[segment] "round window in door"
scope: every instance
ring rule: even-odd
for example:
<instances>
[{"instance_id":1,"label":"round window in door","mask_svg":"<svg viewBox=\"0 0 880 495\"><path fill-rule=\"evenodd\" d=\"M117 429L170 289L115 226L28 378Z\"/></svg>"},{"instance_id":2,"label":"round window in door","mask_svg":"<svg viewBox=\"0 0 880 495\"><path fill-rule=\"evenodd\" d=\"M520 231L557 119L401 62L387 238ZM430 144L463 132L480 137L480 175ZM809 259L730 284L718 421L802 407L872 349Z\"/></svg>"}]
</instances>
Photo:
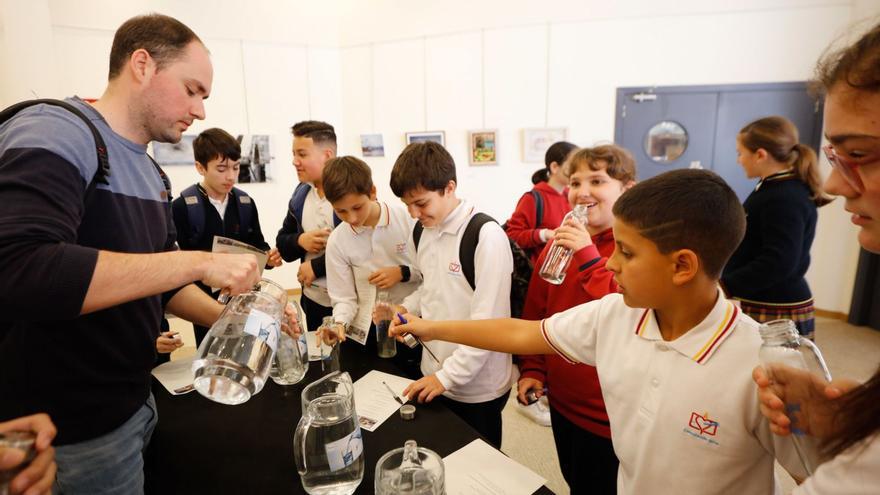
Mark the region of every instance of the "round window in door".
<instances>
[{"instance_id":1,"label":"round window in door","mask_svg":"<svg viewBox=\"0 0 880 495\"><path fill-rule=\"evenodd\" d=\"M686 131L679 123L672 121L661 121L653 126L648 132L645 138L644 147L645 153L654 161L660 163L669 163L675 161L684 153L687 148L688 142L688 135Z\"/></svg>"}]
</instances>

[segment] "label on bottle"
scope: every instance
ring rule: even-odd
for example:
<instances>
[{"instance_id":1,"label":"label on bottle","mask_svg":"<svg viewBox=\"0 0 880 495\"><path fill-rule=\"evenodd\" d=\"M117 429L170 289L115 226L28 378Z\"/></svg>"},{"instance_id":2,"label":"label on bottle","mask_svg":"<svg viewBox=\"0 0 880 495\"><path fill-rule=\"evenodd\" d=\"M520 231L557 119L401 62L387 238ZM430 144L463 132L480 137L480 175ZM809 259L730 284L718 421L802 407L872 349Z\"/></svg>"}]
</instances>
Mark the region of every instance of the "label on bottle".
<instances>
[{"instance_id":1,"label":"label on bottle","mask_svg":"<svg viewBox=\"0 0 880 495\"><path fill-rule=\"evenodd\" d=\"M264 341L273 351L277 351L277 343L279 338L280 326L278 321L269 315L257 309L252 309L245 323L243 331Z\"/></svg>"},{"instance_id":2,"label":"label on bottle","mask_svg":"<svg viewBox=\"0 0 880 495\"><path fill-rule=\"evenodd\" d=\"M350 434L338 440L327 443L325 449L330 471L338 471L354 463L363 454L363 445L362 434L360 426L356 426L355 430Z\"/></svg>"}]
</instances>

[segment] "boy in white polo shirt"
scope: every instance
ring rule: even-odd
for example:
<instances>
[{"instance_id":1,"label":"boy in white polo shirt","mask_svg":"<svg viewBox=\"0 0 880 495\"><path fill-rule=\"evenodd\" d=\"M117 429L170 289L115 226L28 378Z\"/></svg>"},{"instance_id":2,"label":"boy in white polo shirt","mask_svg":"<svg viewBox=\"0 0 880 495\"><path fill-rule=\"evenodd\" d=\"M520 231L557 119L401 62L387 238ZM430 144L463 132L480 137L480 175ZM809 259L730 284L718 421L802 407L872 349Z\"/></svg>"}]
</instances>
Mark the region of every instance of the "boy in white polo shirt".
<instances>
[{"instance_id":1,"label":"boy in white polo shirt","mask_svg":"<svg viewBox=\"0 0 880 495\"><path fill-rule=\"evenodd\" d=\"M745 225L743 210L733 191L716 174L701 170L676 170L639 183L620 197L614 206L616 250L606 264L618 283L620 292L573 308L541 321L508 320L426 322L415 317L406 325L392 325L391 334L413 333L425 340L440 339L516 354L557 353L570 361L594 365L597 369L611 425L613 445L619 460L618 493L772 494L778 492L773 466L774 457L798 479L805 475L791 442L774 437L759 410L751 378L761 343L756 323L723 297L716 284L724 264L741 240Z\"/></svg>"},{"instance_id":2,"label":"boy in white polo shirt","mask_svg":"<svg viewBox=\"0 0 880 495\"><path fill-rule=\"evenodd\" d=\"M327 284L332 306L336 337L342 340L358 333L363 334L365 348L375 351L375 336L370 316L374 301L374 292L358 288L370 285L388 291L391 301L401 302L417 288L422 276L413 267L408 241L415 222L401 205L391 205L376 200L376 191L368 165L361 160L350 155L328 160L321 175L325 197L332 204L335 214L345 223L332 232L328 240L326 251ZM394 360L409 376L418 377L419 349L412 350L405 346L399 346Z\"/></svg>"},{"instance_id":3,"label":"boy in white polo shirt","mask_svg":"<svg viewBox=\"0 0 880 495\"><path fill-rule=\"evenodd\" d=\"M473 253L459 253L462 239L475 216L474 224L485 217L478 214L473 205L456 197L456 171L453 159L441 145L433 142L410 143L397 159L391 173L391 189L407 205L410 215L417 219L423 228L417 242L413 236L414 265L422 272L423 281L419 289L404 300L402 309L433 319L480 319L506 317L510 314L510 289L513 260L506 234L496 222L483 223L476 234L478 241ZM493 444L500 448L502 427L501 413L516 376L510 354L486 351L449 342L435 341L427 344L421 360L421 370L424 376L404 391L411 399L426 402L442 395L440 400Z\"/></svg>"}]
</instances>

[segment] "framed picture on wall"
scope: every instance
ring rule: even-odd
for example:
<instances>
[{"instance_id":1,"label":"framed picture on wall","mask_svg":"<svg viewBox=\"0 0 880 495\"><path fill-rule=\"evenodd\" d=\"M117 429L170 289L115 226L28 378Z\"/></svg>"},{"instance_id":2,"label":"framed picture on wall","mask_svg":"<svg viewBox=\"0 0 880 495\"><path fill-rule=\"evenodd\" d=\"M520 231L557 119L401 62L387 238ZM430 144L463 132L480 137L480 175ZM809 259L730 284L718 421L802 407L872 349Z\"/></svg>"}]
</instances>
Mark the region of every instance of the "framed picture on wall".
<instances>
[{"instance_id":1,"label":"framed picture on wall","mask_svg":"<svg viewBox=\"0 0 880 495\"><path fill-rule=\"evenodd\" d=\"M497 165L497 130L477 130L469 132L469 144L470 148L469 159L471 166L490 165Z\"/></svg>"},{"instance_id":2,"label":"framed picture on wall","mask_svg":"<svg viewBox=\"0 0 880 495\"><path fill-rule=\"evenodd\" d=\"M242 152L240 164L238 183L261 183L271 181L270 166L272 159L269 135L244 135L239 137Z\"/></svg>"},{"instance_id":3,"label":"framed picture on wall","mask_svg":"<svg viewBox=\"0 0 880 495\"><path fill-rule=\"evenodd\" d=\"M384 157L384 147L382 134L360 134L362 156L367 157Z\"/></svg>"},{"instance_id":4,"label":"framed picture on wall","mask_svg":"<svg viewBox=\"0 0 880 495\"><path fill-rule=\"evenodd\" d=\"M426 132L406 132L406 145L413 143L420 142L433 141L445 147L445 131L428 131Z\"/></svg>"},{"instance_id":5,"label":"framed picture on wall","mask_svg":"<svg viewBox=\"0 0 880 495\"><path fill-rule=\"evenodd\" d=\"M530 162L543 163L546 151L554 142L567 140L567 128L561 127L557 128L528 128L523 130L523 162Z\"/></svg>"},{"instance_id":6,"label":"framed picture on wall","mask_svg":"<svg viewBox=\"0 0 880 495\"><path fill-rule=\"evenodd\" d=\"M160 166L173 165L194 165L195 162L192 143L197 135L183 135L181 139L178 143L166 143L152 142L153 152L153 157Z\"/></svg>"}]
</instances>

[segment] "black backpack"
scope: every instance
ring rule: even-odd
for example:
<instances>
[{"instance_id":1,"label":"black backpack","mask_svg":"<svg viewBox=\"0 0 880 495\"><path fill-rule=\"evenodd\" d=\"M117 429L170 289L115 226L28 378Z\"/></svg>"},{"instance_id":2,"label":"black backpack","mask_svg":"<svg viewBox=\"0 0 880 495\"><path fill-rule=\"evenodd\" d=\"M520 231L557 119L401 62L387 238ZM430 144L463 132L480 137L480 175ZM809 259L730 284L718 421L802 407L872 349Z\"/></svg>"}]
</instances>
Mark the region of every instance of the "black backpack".
<instances>
[{"instance_id":1,"label":"black backpack","mask_svg":"<svg viewBox=\"0 0 880 495\"><path fill-rule=\"evenodd\" d=\"M508 242L513 256L513 271L511 275L510 302L511 317L517 318L521 317L527 291L533 268L533 264L530 258L521 248L508 238ZM461 263L462 272L471 288L475 290L475 269L474 258L481 228L486 223L496 221L491 217L483 213L477 213L469 220L459 245L459 259ZM417 252L423 228L420 222L416 222L413 231L413 240Z\"/></svg>"},{"instance_id":2,"label":"black backpack","mask_svg":"<svg viewBox=\"0 0 880 495\"><path fill-rule=\"evenodd\" d=\"M92 179L87 186L83 202L87 204L98 183L109 185L107 178L111 175L107 147L100 133L88 117L78 108L63 100L51 99L35 99L21 102L12 105L0 112L0 125L9 120L19 112L24 109L35 105L44 104L61 107L79 117L87 126L91 132L95 141L98 165ZM147 155L159 174L165 188L169 205L171 200L171 186L169 178L151 156Z\"/></svg>"}]
</instances>

